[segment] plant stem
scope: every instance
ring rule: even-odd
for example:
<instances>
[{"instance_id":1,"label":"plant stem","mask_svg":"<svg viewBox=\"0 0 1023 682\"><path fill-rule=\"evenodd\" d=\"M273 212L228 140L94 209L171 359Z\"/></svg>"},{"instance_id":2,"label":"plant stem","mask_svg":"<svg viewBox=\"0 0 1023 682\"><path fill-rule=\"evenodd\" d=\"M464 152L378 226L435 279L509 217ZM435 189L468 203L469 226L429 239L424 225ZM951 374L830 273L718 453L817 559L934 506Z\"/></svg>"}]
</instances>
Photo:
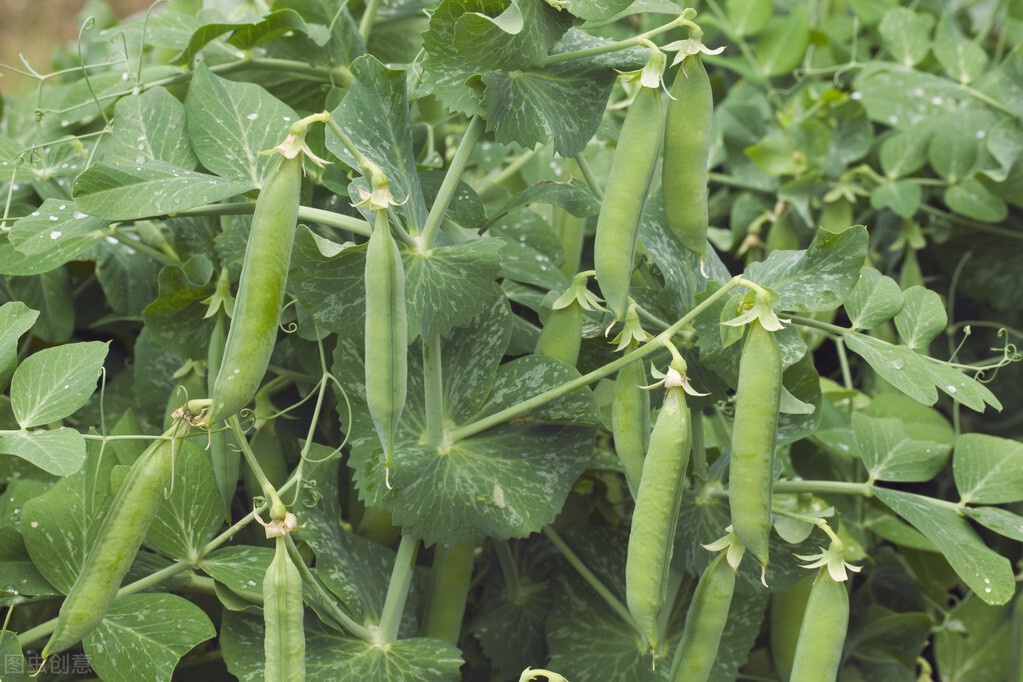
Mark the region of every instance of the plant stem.
<instances>
[{"instance_id":1,"label":"plant stem","mask_svg":"<svg viewBox=\"0 0 1023 682\"><path fill-rule=\"evenodd\" d=\"M360 218L312 207L300 206L298 214L299 219L317 223L349 231L362 236L369 237L372 228L368 222ZM254 203L241 203L212 204L179 211L173 216L199 216L240 215L252 214L254 210Z\"/></svg>"},{"instance_id":2,"label":"plant stem","mask_svg":"<svg viewBox=\"0 0 1023 682\"><path fill-rule=\"evenodd\" d=\"M603 195L603 190L598 179L597 179L590 166L587 158L584 152L579 152L575 157L576 162L585 181L597 199L602 201Z\"/></svg>"},{"instance_id":3,"label":"plant stem","mask_svg":"<svg viewBox=\"0 0 1023 682\"><path fill-rule=\"evenodd\" d=\"M622 602L613 595L610 591L590 569L579 558L552 527L545 525L543 532L590 587L596 591L604 600L621 618L638 632L639 628L629 611Z\"/></svg>"},{"instance_id":4,"label":"plant stem","mask_svg":"<svg viewBox=\"0 0 1023 682\"><path fill-rule=\"evenodd\" d=\"M442 346L440 334L433 334L424 339L422 352L423 358L423 363L426 418L426 442L431 445L436 446L441 443L443 436L443 423L445 400L443 381Z\"/></svg>"},{"instance_id":5,"label":"plant stem","mask_svg":"<svg viewBox=\"0 0 1023 682\"><path fill-rule=\"evenodd\" d=\"M472 542L461 542L448 549L438 545L435 550L431 578L431 586L421 628L421 636L437 638L457 646L460 636L466 601L471 582L476 543Z\"/></svg>"},{"instance_id":6,"label":"plant stem","mask_svg":"<svg viewBox=\"0 0 1023 682\"><path fill-rule=\"evenodd\" d=\"M380 619L379 630L374 641L379 645L386 645L396 640L415 566L415 562L419 544L419 540L407 535L402 535L400 542Z\"/></svg>"},{"instance_id":7,"label":"plant stem","mask_svg":"<svg viewBox=\"0 0 1023 682\"><path fill-rule=\"evenodd\" d=\"M873 497L873 486L867 483L848 482L842 481L808 480L777 481L774 485L774 493L825 493L854 495L866 497Z\"/></svg>"},{"instance_id":8,"label":"plant stem","mask_svg":"<svg viewBox=\"0 0 1023 682\"><path fill-rule=\"evenodd\" d=\"M373 641L374 635L370 629L358 623L337 606L337 598L330 594L322 584L318 577L308 568L297 547L290 533L286 537L287 549L290 557L298 569L303 581L303 588L312 592L319 605L325 609L330 617L351 634L367 642Z\"/></svg>"},{"instance_id":9,"label":"plant stem","mask_svg":"<svg viewBox=\"0 0 1023 682\"><path fill-rule=\"evenodd\" d=\"M643 346L628 354L582 376L537 395L532 398L473 422L454 429L449 434L450 441L454 442L476 434L510 419L517 417L577 389L582 388L617 371L624 366L658 351L680 330L732 289L740 284L746 283L740 275L733 278L671 326Z\"/></svg>"},{"instance_id":10,"label":"plant stem","mask_svg":"<svg viewBox=\"0 0 1023 682\"><path fill-rule=\"evenodd\" d=\"M549 55L546 65L555 64L578 59L589 59L593 57L635 47L641 46L644 40L648 41L654 37L668 31L681 26L696 27L688 18L692 15L685 12L670 22L628 39L594 47Z\"/></svg>"},{"instance_id":11,"label":"plant stem","mask_svg":"<svg viewBox=\"0 0 1023 682\"><path fill-rule=\"evenodd\" d=\"M433 204L426 219L422 232L418 237L420 251L427 251L433 246L438 232L445 218L449 204L456 192L458 184L468 164L470 158L485 129L485 123L479 116L471 118L448 168Z\"/></svg>"}]
</instances>

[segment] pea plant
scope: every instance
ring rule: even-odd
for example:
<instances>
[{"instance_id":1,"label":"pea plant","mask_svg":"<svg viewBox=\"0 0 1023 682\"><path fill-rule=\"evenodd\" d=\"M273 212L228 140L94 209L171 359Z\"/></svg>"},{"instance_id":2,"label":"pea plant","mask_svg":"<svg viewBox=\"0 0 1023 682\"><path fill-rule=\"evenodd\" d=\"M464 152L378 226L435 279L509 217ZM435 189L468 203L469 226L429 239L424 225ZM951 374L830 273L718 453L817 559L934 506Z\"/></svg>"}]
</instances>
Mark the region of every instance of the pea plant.
<instances>
[{"instance_id":1,"label":"pea plant","mask_svg":"<svg viewBox=\"0 0 1023 682\"><path fill-rule=\"evenodd\" d=\"M1023 168L1023 20L1017 3L807 3L713 0L686 9L664 0L394 0L387 2L171 0L119 23L93 3L75 46L55 52L53 65L5 64L5 76L31 85L0 108L0 319L0 591L3 679L67 679L418 680L1020 680L1023 601L1014 592L1023 536L1023 459L1015 378Z\"/></svg>"}]
</instances>

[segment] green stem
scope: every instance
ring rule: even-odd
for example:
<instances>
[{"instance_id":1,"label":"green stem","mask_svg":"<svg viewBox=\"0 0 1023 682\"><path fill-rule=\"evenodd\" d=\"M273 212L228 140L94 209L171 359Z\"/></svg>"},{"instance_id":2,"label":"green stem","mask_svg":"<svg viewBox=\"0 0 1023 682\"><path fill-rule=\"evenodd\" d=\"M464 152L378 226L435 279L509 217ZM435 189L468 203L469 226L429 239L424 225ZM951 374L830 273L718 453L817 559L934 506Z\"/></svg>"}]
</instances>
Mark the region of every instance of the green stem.
<instances>
[{"instance_id":1,"label":"green stem","mask_svg":"<svg viewBox=\"0 0 1023 682\"><path fill-rule=\"evenodd\" d=\"M865 497L872 497L874 487L867 483L862 483L839 481L810 480L777 481L772 489L777 493L811 493L855 495Z\"/></svg>"},{"instance_id":2,"label":"green stem","mask_svg":"<svg viewBox=\"0 0 1023 682\"><path fill-rule=\"evenodd\" d=\"M697 408L690 408L691 438L692 443L691 454L694 476L698 481L706 481L708 476L708 465L706 457L704 423L702 410Z\"/></svg>"},{"instance_id":3,"label":"green stem","mask_svg":"<svg viewBox=\"0 0 1023 682\"><path fill-rule=\"evenodd\" d=\"M582 561L571 549L554 529L549 526L545 526L543 532L565 558L575 569L589 586L596 591L613 610L628 624L638 632L639 628L629 611L622 602L613 595L610 591L600 580Z\"/></svg>"},{"instance_id":4,"label":"green stem","mask_svg":"<svg viewBox=\"0 0 1023 682\"><path fill-rule=\"evenodd\" d=\"M276 490L263 471L246 438L239 419L236 414L229 419L228 424L243 455L252 473L258 482L260 489L266 491L267 489Z\"/></svg>"},{"instance_id":5,"label":"green stem","mask_svg":"<svg viewBox=\"0 0 1023 682\"><path fill-rule=\"evenodd\" d=\"M373 641L374 635L370 629L358 623L336 605L337 598L329 593L318 578L309 568L302 557L291 535L289 533L286 537L286 546L290 557L298 569L303 581L303 589L310 591L318 603L336 623L353 635L367 642Z\"/></svg>"},{"instance_id":6,"label":"green stem","mask_svg":"<svg viewBox=\"0 0 1023 682\"><path fill-rule=\"evenodd\" d=\"M733 278L671 326L642 347L578 378L551 389L522 402L478 420L452 430L449 435L451 442L456 442L526 413L549 402L610 375L627 365L658 351L680 330L701 314L732 289L745 282L740 275Z\"/></svg>"},{"instance_id":7,"label":"green stem","mask_svg":"<svg viewBox=\"0 0 1023 682\"><path fill-rule=\"evenodd\" d=\"M368 0L363 14L360 20L359 29L359 33L364 43L368 43L374 21L381 3L380 0Z\"/></svg>"},{"instance_id":8,"label":"green stem","mask_svg":"<svg viewBox=\"0 0 1023 682\"><path fill-rule=\"evenodd\" d=\"M471 156L485 129L485 123L481 117L474 116L469 123L447 170L419 237L419 247L421 251L427 251L432 247L446 215L448 207L457 190L458 184L467 166Z\"/></svg>"},{"instance_id":9,"label":"green stem","mask_svg":"<svg viewBox=\"0 0 1023 682\"><path fill-rule=\"evenodd\" d=\"M656 36L681 26L697 27L690 19L695 14L690 10L686 10L679 17L668 23L628 39L594 47L550 55L546 63L555 64L578 59L588 59L605 54L640 46L645 42Z\"/></svg>"},{"instance_id":10,"label":"green stem","mask_svg":"<svg viewBox=\"0 0 1023 682\"><path fill-rule=\"evenodd\" d=\"M419 540L407 535L402 535L391 576L375 642L379 645L385 645L397 640L401 617L404 610L415 567L415 563L419 545Z\"/></svg>"},{"instance_id":11,"label":"green stem","mask_svg":"<svg viewBox=\"0 0 1023 682\"><path fill-rule=\"evenodd\" d=\"M177 265L181 262L163 252L153 248L143 242L132 239L127 239L117 230L105 231L108 235L120 243L134 250L145 254L157 262L166 265Z\"/></svg>"},{"instance_id":12,"label":"green stem","mask_svg":"<svg viewBox=\"0 0 1023 682\"><path fill-rule=\"evenodd\" d=\"M457 646L460 637L467 597L471 583L476 544L472 542L461 542L447 549L437 544L435 551L431 577L431 587L421 629L421 636L437 638Z\"/></svg>"},{"instance_id":13,"label":"green stem","mask_svg":"<svg viewBox=\"0 0 1023 682\"><path fill-rule=\"evenodd\" d=\"M445 400L443 380L442 351L442 342L439 334L433 334L424 339L422 352L423 356L423 363L426 416L426 442L431 445L436 446L440 444L443 438L444 423L443 423Z\"/></svg>"},{"instance_id":14,"label":"green stem","mask_svg":"<svg viewBox=\"0 0 1023 682\"><path fill-rule=\"evenodd\" d=\"M349 231L367 237L371 234L371 227L368 222L360 218L312 207L299 206L298 219L317 223ZM214 204L197 207L180 211L173 215L177 216L199 216L240 215L253 214L255 203L229 203L227 204Z\"/></svg>"},{"instance_id":15,"label":"green stem","mask_svg":"<svg viewBox=\"0 0 1023 682\"><path fill-rule=\"evenodd\" d=\"M598 179L593 172L592 169L584 152L579 152L575 157L576 162L585 181L597 199L602 201L603 197L603 190Z\"/></svg>"},{"instance_id":16,"label":"green stem","mask_svg":"<svg viewBox=\"0 0 1023 682\"><path fill-rule=\"evenodd\" d=\"M232 501L237 487L240 468L240 461L236 454L228 450L226 434L222 429L209 434L209 453L216 483L222 498L225 520L230 519ZM221 365L226 342L228 324L226 314L222 308L217 313L207 355L207 383L209 396L214 395L214 387ZM225 267L218 282L218 292L229 296L229 284Z\"/></svg>"},{"instance_id":17,"label":"green stem","mask_svg":"<svg viewBox=\"0 0 1023 682\"><path fill-rule=\"evenodd\" d=\"M829 334L836 335L841 337L854 332L851 329L823 322L812 318L795 315L787 315L788 319L793 323L823 331Z\"/></svg>"},{"instance_id":18,"label":"green stem","mask_svg":"<svg viewBox=\"0 0 1023 682\"><path fill-rule=\"evenodd\" d=\"M508 540L494 542L495 551L505 584L505 589L509 602L517 603L522 590L516 563Z\"/></svg>"}]
</instances>

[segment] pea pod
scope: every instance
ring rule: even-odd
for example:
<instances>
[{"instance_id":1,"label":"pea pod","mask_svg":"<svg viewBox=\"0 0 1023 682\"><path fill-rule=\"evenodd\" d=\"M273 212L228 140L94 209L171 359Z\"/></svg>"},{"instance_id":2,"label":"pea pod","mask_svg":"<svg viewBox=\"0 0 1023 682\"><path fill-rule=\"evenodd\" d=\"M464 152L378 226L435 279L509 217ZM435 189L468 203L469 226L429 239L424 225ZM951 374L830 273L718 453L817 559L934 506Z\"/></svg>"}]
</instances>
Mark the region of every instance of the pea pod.
<instances>
[{"instance_id":1,"label":"pea pod","mask_svg":"<svg viewBox=\"0 0 1023 682\"><path fill-rule=\"evenodd\" d=\"M744 546L765 566L769 563L769 534L771 526L771 509L775 444L782 377L780 350L775 335L763 327L758 319L750 324L741 354L732 440L729 476L729 500L733 530Z\"/></svg>"},{"instance_id":2,"label":"pea pod","mask_svg":"<svg viewBox=\"0 0 1023 682\"><path fill-rule=\"evenodd\" d=\"M708 220L708 166L712 138L713 98L710 81L699 54L684 57L673 83L666 114L662 171L662 191L666 221L671 232L682 246L702 257L706 255Z\"/></svg>"},{"instance_id":3,"label":"pea pod","mask_svg":"<svg viewBox=\"0 0 1023 682\"><path fill-rule=\"evenodd\" d=\"M285 536L276 537L276 548L275 555L264 577L263 585L264 607L264 681L269 682L302 682L305 678L305 654L304 613L301 575L288 554Z\"/></svg>"},{"instance_id":4,"label":"pea pod","mask_svg":"<svg viewBox=\"0 0 1023 682\"><path fill-rule=\"evenodd\" d=\"M285 292L285 288L297 221L302 178L302 154L293 158L281 157L266 181L257 200L245 253L235 306L221 365L214 388L209 423L224 420L237 413L251 401L266 372L275 343Z\"/></svg>"},{"instance_id":5,"label":"pea pod","mask_svg":"<svg viewBox=\"0 0 1023 682\"><path fill-rule=\"evenodd\" d=\"M657 416L644 462L629 539L626 566L626 595L628 608L654 653L659 646L658 620L665 603L676 529L691 444L690 415L681 386L666 388L663 404Z\"/></svg>"},{"instance_id":6,"label":"pea pod","mask_svg":"<svg viewBox=\"0 0 1023 682\"><path fill-rule=\"evenodd\" d=\"M173 454L186 428L181 422L175 422L160 439L147 448L131 467L102 523L77 577L61 607L55 628L42 651L43 659L65 650L80 641L100 624L113 601L123 579L135 558L171 481L173 468L172 461Z\"/></svg>"},{"instance_id":7,"label":"pea pod","mask_svg":"<svg viewBox=\"0 0 1023 682\"><path fill-rule=\"evenodd\" d=\"M643 463L650 437L650 403L649 392L641 387L648 382L642 359L627 365L619 370L614 385L611 414L612 420L612 431L615 449L623 465L627 482L634 498L638 493L643 467Z\"/></svg>"},{"instance_id":8,"label":"pea pod","mask_svg":"<svg viewBox=\"0 0 1023 682\"><path fill-rule=\"evenodd\" d=\"M391 464L395 433L406 400L407 378L408 327L405 300L405 276L400 253L387 225L386 212L378 210L378 219L369 240L365 274L366 297L365 350L365 377L367 404L387 459L387 466Z\"/></svg>"},{"instance_id":9,"label":"pea pod","mask_svg":"<svg viewBox=\"0 0 1023 682\"><path fill-rule=\"evenodd\" d=\"M673 662L670 678L678 682L705 682L710 676L727 620L735 585L735 570L726 562L727 551L721 551L702 573L688 610L682 637Z\"/></svg>"},{"instance_id":10,"label":"pea pod","mask_svg":"<svg viewBox=\"0 0 1023 682\"><path fill-rule=\"evenodd\" d=\"M647 194L660 149L663 125L663 114L659 89L641 87L629 109L621 130L615 155L609 173L602 204L597 223L594 247L594 260L597 280L604 298L617 319L622 319L626 314L631 276L637 245L638 231Z\"/></svg>"},{"instance_id":11,"label":"pea pod","mask_svg":"<svg viewBox=\"0 0 1023 682\"><path fill-rule=\"evenodd\" d=\"M554 358L573 366L577 364L582 338L583 312L582 306L574 300L566 306L554 309L545 320L535 348L536 354Z\"/></svg>"},{"instance_id":12,"label":"pea pod","mask_svg":"<svg viewBox=\"0 0 1023 682\"><path fill-rule=\"evenodd\" d=\"M782 680L790 680L801 625L811 587L814 581L814 575L810 574L784 591L772 592L770 598L770 648L774 665Z\"/></svg>"},{"instance_id":13,"label":"pea pod","mask_svg":"<svg viewBox=\"0 0 1023 682\"><path fill-rule=\"evenodd\" d=\"M820 568L811 588L798 637L790 682L832 682L836 680L842 656L849 618L849 600L845 583L833 580L826 566Z\"/></svg>"}]
</instances>

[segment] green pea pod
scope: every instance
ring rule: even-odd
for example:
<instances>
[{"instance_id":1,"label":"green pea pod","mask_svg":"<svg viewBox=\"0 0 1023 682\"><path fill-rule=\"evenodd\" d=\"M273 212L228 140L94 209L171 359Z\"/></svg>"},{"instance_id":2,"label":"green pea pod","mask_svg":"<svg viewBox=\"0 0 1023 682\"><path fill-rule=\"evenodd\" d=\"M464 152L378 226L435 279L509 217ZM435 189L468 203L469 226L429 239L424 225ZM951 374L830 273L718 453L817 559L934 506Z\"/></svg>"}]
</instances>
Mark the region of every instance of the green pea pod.
<instances>
[{"instance_id":1,"label":"green pea pod","mask_svg":"<svg viewBox=\"0 0 1023 682\"><path fill-rule=\"evenodd\" d=\"M264 654L265 658L264 677L265 682L302 682L305 678L305 654L304 611L301 575L288 554L285 536L276 537L275 556L267 570L263 580L264 614Z\"/></svg>"},{"instance_id":2,"label":"green pea pod","mask_svg":"<svg viewBox=\"0 0 1023 682\"><path fill-rule=\"evenodd\" d=\"M131 467L102 523L83 565L60 610L55 629L42 651L43 659L65 650L80 641L100 624L113 601L123 579L135 558L171 482L173 469L173 455L186 427L177 421L165 432L164 437L147 448Z\"/></svg>"},{"instance_id":3,"label":"green pea pod","mask_svg":"<svg viewBox=\"0 0 1023 682\"><path fill-rule=\"evenodd\" d=\"M772 592L770 598L770 648L775 668L784 682L790 679L801 625L811 587L815 577L811 574L785 590Z\"/></svg>"},{"instance_id":4,"label":"green pea pod","mask_svg":"<svg viewBox=\"0 0 1023 682\"><path fill-rule=\"evenodd\" d=\"M628 545L626 568L626 591L627 605L641 632L655 653L658 647L658 620L665 603L675 534L691 445L690 416L682 387L672 387L665 390L664 400L651 435L649 448L644 461Z\"/></svg>"},{"instance_id":5,"label":"green pea pod","mask_svg":"<svg viewBox=\"0 0 1023 682\"><path fill-rule=\"evenodd\" d=\"M685 56L672 85L666 116L662 170L662 191L666 221L671 232L682 246L702 257L706 255L708 219L708 166L712 138L713 98L710 81L699 54Z\"/></svg>"},{"instance_id":6,"label":"green pea pod","mask_svg":"<svg viewBox=\"0 0 1023 682\"><path fill-rule=\"evenodd\" d=\"M565 307L552 310L544 322L535 349L536 354L554 358L573 366L577 363L582 338L583 310L581 305L575 300Z\"/></svg>"},{"instance_id":7,"label":"green pea pod","mask_svg":"<svg viewBox=\"0 0 1023 682\"><path fill-rule=\"evenodd\" d=\"M621 130L615 155L610 170L600 212L598 217L594 247L594 261L597 280L604 298L617 319L623 319L627 309L630 282L637 245L638 232L644 205L660 148L663 126L663 115L660 93L657 89L642 87L630 107Z\"/></svg>"},{"instance_id":8,"label":"green pea pod","mask_svg":"<svg viewBox=\"0 0 1023 682\"><path fill-rule=\"evenodd\" d=\"M649 392L641 387L648 382L642 359L620 369L614 383L611 414L614 446L624 468L627 482L634 498L637 496L650 435L650 403Z\"/></svg>"},{"instance_id":9,"label":"green pea pod","mask_svg":"<svg viewBox=\"0 0 1023 682\"><path fill-rule=\"evenodd\" d=\"M682 637L673 662L670 678L678 682L705 682L709 679L727 620L735 585L735 570L726 562L727 551L721 551L703 572L691 601L687 615Z\"/></svg>"},{"instance_id":10,"label":"green pea pod","mask_svg":"<svg viewBox=\"0 0 1023 682\"><path fill-rule=\"evenodd\" d=\"M771 526L771 509L775 442L782 381L782 371L779 345L775 335L763 327L758 319L750 324L741 354L732 440L729 479L729 500L734 531L744 546L765 566L769 563L769 534Z\"/></svg>"},{"instance_id":11,"label":"green pea pod","mask_svg":"<svg viewBox=\"0 0 1023 682\"><path fill-rule=\"evenodd\" d=\"M833 581L826 566L820 569L811 588L797 642L790 682L832 682L836 680L842 656L849 618L849 598L845 583Z\"/></svg>"},{"instance_id":12,"label":"green pea pod","mask_svg":"<svg viewBox=\"0 0 1023 682\"><path fill-rule=\"evenodd\" d=\"M302 154L292 159L282 157L266 181L257 200L249 234L236 301L221 366L215 383L209 420L210 424L227 419L249 404L265 375L275 343L285 292L285 288L297 222L302 179Z\"/></svg>"},{"instance_id":13,"label":"green pea pod","mask_svg":"<svg viewBox=\"0 0 1023 682\"><path fill-rule=\"evenodd\" d=\"M385 212L381 211L368 243L365 277L366 294L365 355L365 377L367 404L387 459L387 466L391 464L395 434L406 399L407 381L408 326L405 299L405 276L400 253L387 225Z\"/></svg>"}]
</instances>

